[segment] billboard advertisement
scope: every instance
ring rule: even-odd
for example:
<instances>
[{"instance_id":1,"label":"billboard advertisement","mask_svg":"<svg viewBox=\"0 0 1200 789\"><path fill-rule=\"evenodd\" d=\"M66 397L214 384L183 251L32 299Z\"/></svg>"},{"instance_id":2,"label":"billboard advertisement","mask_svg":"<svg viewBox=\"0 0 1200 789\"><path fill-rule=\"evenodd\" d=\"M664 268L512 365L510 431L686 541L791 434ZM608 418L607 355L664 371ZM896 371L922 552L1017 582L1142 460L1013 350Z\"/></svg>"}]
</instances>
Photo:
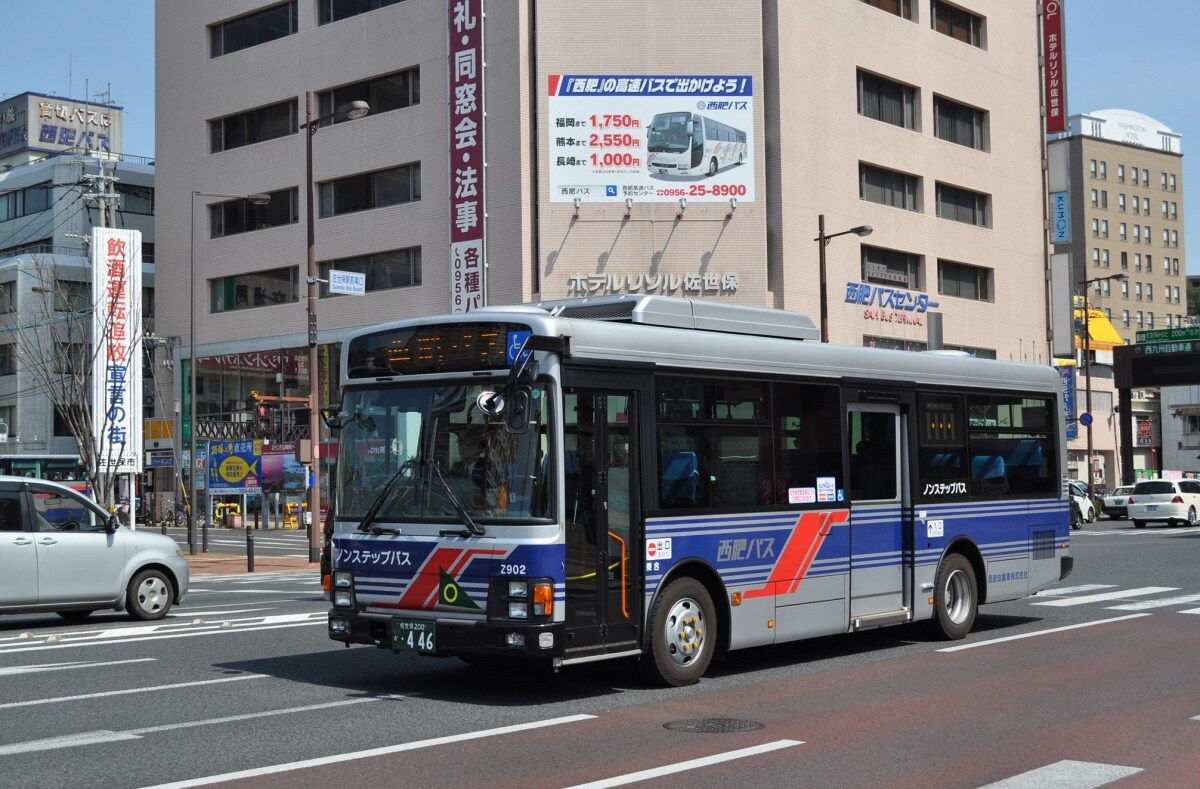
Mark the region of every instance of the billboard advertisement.
<instances>
[{"instance_id":1,"label":"billboard advertisement","mask_svg":"<svg viewBox=\"0 0 1200 789\"><path fill-rule=\"evenodd\" d=\"M554 202L677 202L681 199L698 202L754 201L754 143L753 78L745 75L672 75L549 74L548 82L550 200Z\"/></svg>"},{"instance_id":2,"label":"billboard advertisement","mask_svg":"<svg viewBox=\"0 0 1200 789\"><path fill-rule=\"evenodd\" d=\"M451 308L455 314L482 308L485 302L484 221L486 216L484 194L484 105L483 0L448 0L449 65L448 99L449 113L449 145Z\"/></svg>"},{"instance_id":3,"label":"billboard advertisement","mask_svg":"<svg viewBox=\"0 0 1200 789\"><path fill-rule=\"evenodd\" d=\"M259 440L236 440L238 441L212 442L208 444L208 488L210 493L216 495L243 494L262 494L262 470L263 442Z\"/></svg>"},{"instance_id":4,"label":"billboard advertisement","mask_svg":"<svg viewBox=\"0 0 1200 789\"><path fill-rule=\"evenodd\" d=\"M95 436L99 471L113 473L141 472L143 467L143 417L141 326L142 267L142 240L140 231L93 227L90 244L92 269L93 336L96 346L92 359L92 429Z\"/></svg>"},{"instance_id":5,"label":"billboard advertisement","mask_svg":"<svg viewBox=\"0 0 1200 789\"><path fill-rule=\"evenodd\" d=\"M1063 45L1063 8L1064 0L1047 0L1043 7L1042 44L1044 87L1043 85L1046 126L1046 132L1051 134L1067 131L1067 117L1065 67L1065 55Z\"/></svg>"}]
</instances>

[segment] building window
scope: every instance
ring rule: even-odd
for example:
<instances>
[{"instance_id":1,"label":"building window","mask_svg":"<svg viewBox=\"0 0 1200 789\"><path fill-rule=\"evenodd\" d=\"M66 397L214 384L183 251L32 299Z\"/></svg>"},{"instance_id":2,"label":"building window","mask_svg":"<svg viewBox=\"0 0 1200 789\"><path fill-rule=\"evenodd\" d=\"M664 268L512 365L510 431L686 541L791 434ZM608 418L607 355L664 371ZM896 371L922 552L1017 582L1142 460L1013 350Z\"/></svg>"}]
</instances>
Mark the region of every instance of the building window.
<instances>
[{"instance_id":1,"label":"building window","mask_svg":"<svg viewBox=\"0 0 1200 789\"><path fill-rule=\"evenodd\" d=\"M87 282L64 280L57 280L53 287L53 307L55 312L68 313L82 313L90 311L92 305L91 296L91 283Z\"/></svg>"},{"instance_id":2,"label":"building window","mask_svg":"<svg viewBox=\"0 0 1200 789\"><path fill-rule=\"evenodd\" d=\"M1139 185L1139 169L1136 167L1130 167L1130 179L1132 185Z\"/></svg>"},{"instance_id":3,"label":"building window","mask_svg":"<svg viewBox=\"0 0 1200 789\"><path fill-rule=\"evenodd\" d=\"M1179 258L1172 258L1172 275L1179 275Z\"/></svg>"},{"instance_id":4,"label":"building window","mask_svg":"<svg viewBox=\"0 0 1200 789\"><path fill-rule=\"evenodd\" d=\"M370 292L397 288L418 286L422 283L421 264L421 247L414 247L380 253L346 258L320 263L320 278L328 281L330 270L347 271L365 275L365 291ZM320 285L320 297L330 296L328 283L323 281Z\"/></svg>"},{"instance_id":5,"label":"building window","mask_svg":"<svg viewBox=\"0 0 1200 789\"><path fill-rule=\"evenodd\" d=\"M1090 197L1091 207L1096 208L1099 204L1099 189L1090 189Z\"/></svg>"},{"instance_id":6,"label":"building window","mask_svg":"<svg viewBox=\"0 0 1200 789\"><path fill-rule=\"evenodd\" d=\"M1091 221L1091 225L1092 237L1097 238L1099 237L1099 219L1094 217Z\"/></svg>"},{"instance_id":7,"label":"building window","mask_svg":"<svg viewBox=\"0 0 1200 789\"><path fill-rule=\"evenodd\" d=\"M1175 193L1176 189L1176 174L1169 174L1169 190Z\"/></svg>"},{"instance_id":8,"label":"building window","mask_svg":"<svg viewBox=\"0 0 1200 789\"><path fill-rule=\"evenodd\" d=\"M1160 174L1160 186L1163 191L1167 190L1167 174L1165 171Z\"/></svg>"},{"instance_id":9,"label":"building window","mask_svg":"<svg viewBox=\"0 0 1200 789\"><path fill-rule=\"evenodd\" d=\"M1139 198L1135 195L1132 199L1132 207L1134 215L1140 215L1140 202Z\"/></svg>"},{"instance_id":10,"label":"building window","mask_svg":"<svg viewBox=\"0 0 1200 789\"><path fill-rule=\"evenodd\" d=\"M978 17L969 11L965 11L940 0L932 0L932 17L934 17L934 30L951 38L955 38L974 47L983 47L983 17Z\"/></svg>"},{"instance_id":11,"label":"building window","mask_svg":"<svg viewBox=\"0 0 1200 789\"><path fill-rule=\"evenodd\" d=\"M1142 170L1142 179L1145 186L1149 187L1150 182L1149 179L1149 173L1148 169L1144 168Z\"/></svg>"},{"instance_id":12,"label":"building window","mask_svg":"<svg viewBox=\"0 0 1200 789\"><path fill-rule=\"evenodd\" d=\"M350 120L345 116L333 117L336 109L355 101L366 101L372 115L412 106L420 102L420 79L419 68L412 68L407 70L317 93L319 116L331 116L322 125Z\"/></svg>"},{"instance_id":13,"label":"building window","mask_svg":"<svg viewBox=\"0 0 1200 789\"><path fill-rule=\"evenodd\" d=\"M44 183L0 193L0 222L9 220L47 210L50 205L49 195L52 185L49 181Z\"/></svg>"},{"instance_id":14,"label":"building window","mask_svg":"<svg viewBox=\"0 0 1200 789\"><path fill-rule=\"evenodd\" d=\"M903 287L911 289L919 289L919 256L897 251L863 245L861 251L863 280L869 283Z\"/></svg>"},{"instance_id":15,"label":"building window","mask_svg":"<svg viewBox=\"0 0 1200 789\"><path fill-rule=\"evenodd\" d=\"M1127 239L1127 227L1126 223L1122 222L1118 225L1119 231L1119 240L1126 241Z\"/></svg>"},{"instance_id":16,"label":"building window","mask_svg":"<svg viewBox=\"0 0 1200 789\"><path fill-rule=\"evenodd\" d=\"M1098 164L1096 159L1090 159L1089 162L1089 173L1091 178L1096 178L1098 174Z\"/></svg>"},{"instance_id":17,"label":"building window","mask_svg":"<svg viewBox=\"0 0 1200 789\"><path fill-rule=\"evenodd\" d=\"M1170 275L1170 258L1164 256L1163 261L1163 275Z\"/></svg>"},{"instance_id":18,"label":"building window","mask_svg":"<svg viewBox=\"0 0 1200 789\"><path fill-rule=\"evenodd\" d=\"M1147 313L1147 329L1154 329L1155 325L1155 315L1152 311Z\"/></svg>"},{"instance_id":19,"label":"building window","mask_svg":"<svg viewBox=\"0 0 1200 789\"><path fill-rule=\"evenodd\" d=\"M250 110L210 121L211 152L218 152L294 134L298 131L297 110L297 100L292 99L271 105Z\"/></svg>"},{"instance_id":20,"label":"building window","mask_svg":"<svg viewBox=\"0 0 1200 789\"><path fill-rule=\"evenodd\" d=\"M69 406L65 408L56 405L54 408L53 425L53 435L57 437L70 437L74 436L74 432L71 427L72 421L71 417L74 416L76 423L82 423L83 416L79 406ZM72 414L70 409L74 409L76 413Z\"/></svg>"},{"instance_id":21,"label":"building window","mask_svg":"<svg viewBox=\"0 0 1200 789\"><path fill-rule=\"evenodd\" d=\"M988 207L989 197L984 194L961 188L939 183L936 188L937 200L937 213L939 217L984 227L989 225Z\"/></svg>"},{"instance_id":22,"label":"building window","mask_svg":"<svg viewBox=\"0 0 1200 789\"><path fill-rule=\"evenodd\" d=\"M1173 220L1177 219L1177 204L1175 201L1171 201L1170 204L1169 218Z\"/></svg>"},{"instance_id":23,"label":"building window","mask_svg":"<svg viewBox=\"0 0 1200 789\"><path fill-rule=\"evenodd\" d=\"M1145 296L1147 301L1153 301L1153 283L1147 282L1145 289Z\"/></svg>"},{"instance_id":24,"label":"building window","mask_svg":"<svg viewBox=\"0 0 1200 789\"><path fill-rule=\"evenodd\" d=\"M858 73L858 114L908 129L916 129L916 89L861 70Z\"/></svg>"},{"instance_id":25,"label":"building window","mask_svg":"<svg viewBox=\"0 0 1200 789\"><path fill-rule=\"evenodd\" d=\"M1129 294L1129 285L1128 280L1122 280L1120 283L1120 289L1121 295L1123 299L1128 300Z\"/></svg>"},{"instance_id":26,"label":"building window","mask_svg":"<svg viewBox=\"0 0 1200 789\"><path fill-rule=\"evenodd\" d=\"M1142 213L1148 217L1150 214L1150 200L1147 196L1142 199Z\"/></svg>"},{"instance_id":27,"label":"building window","mask_svg":"<svg viewBox=\"0 0 1200 789\"><path fill-rule=\"evenodd\" d=\"M1109 223L1107 219L1103 219L1101 222L1101 235L1104 239L1109 237Z\"/></svg>"},{"instance_id":28,"label":"building window","mask_svg":"<svg viewBox=\"0 0 1200 789\"><path fill-rule=\"evenodd\" d=\"M1178 240L1178 231L1174 230L1170 230L1171 240L1171 248L1178 248L1179 245Z\"/></svg>"},{"instance_id":29,"label":"building window","mask_svg":"<svg viewBox=\"0 0 1200 789\"><path fill-rule=\"evenodd\" d=\"M1133 235L1133 243L1140 243L1140 226L1136 224L1132 225ZM1097 220L1093 220L1094 224ZM1140 257L1140 255L1136 257Z\"/></svg>"},{"instance_id":30,"label":"building window","mask_svg":"<svg viewBox=\"0 0 1200 789\"><path fill-rule=\"evenodd\" d=\"M1143 290L1141 282L1134 282L1134 296L1135 300L1141 301L1143 298Z\"/></svg>"},{"instance_id":31,"label":"building window","mask_svg":"<svg viewBox=\"0 0 1200 789\"><path fill-rule=\"evenodd\" d=\"M917 199L919 187L919 179L915 176L866 164L860 163L860 198L873 202L914 211L918 210Z\"/></svg>"},{"instance_id":32,"label":"building window","mask_svg":"<svg viewBox=\"0 0 1200 789\"><path fill-rule=\"evenodd\" d=\"M1100 252L1099 248L1092 248L1092 258L1093 266L1097 268L1100 264Z\"/></svg>"},{"instance_id":33,"label":"building window","mask_svg":"<svg viewBox=\"0 0 1200 789\"><path fill-rule=\"evenodd\" d=\"M990 286L992 273L990 269L950 261L938 260L939 294L983 301L991 301Z\"/></svg>"},{"instance_id":34,"label":"building window","mask_svg":"<svg viewBox=\"0 0 1200 789\"><path fill-rule=\"evenodd\" d=\"M217 238L261 229L298 223L298 188L292 188L268 193L271 201L262 205L258 205L245 198L220 203L210 206L211 238Z\"/></svg>"},{"instance_id":35,"label":"building window","mask_svg":"<svg viewBox=\"0 0 1200 789\"><path fill-rule=\"evenodd\" d=\"M114 188L120 198L120 205L119 210L128 213L144 215L154 215L154 199L155 195L153 187L121 183L117 183Z\"/></svg>"},{"instance_id":36,"label":"building window","mask_svg":"<svg viewBox=\"0 0 1200 789\"><path fill-rule=\"evenodd\" d=\"M1118 183L1123 184L1125 181L1125 167L1123 164L1119 164L1117 170L1117 179Z\"/></svg>"},{"instance_id":37,"label":"building window","mask_svg":"<svg viewBox=\"0 0 1200 789\"><path fill-rule=\"evenodd\" d=\"M912 5L912 0L862 0L862 2L909 20L913 20Z\"/></svg>"},{"instance_id":38,"label":"building window","mask_svg":"<svg viewBox=\"0 0 1200 789\"><path fill-rule=\"evenodd\" d=\"M1107 247L1102 250L1102 267L1106 268L1110 268L1110 251ZM1105 284L1106 291L1108 286L1107 280L1104 284Z\"/></svg>"},{"instance_id":39,"label":"building window","mask_svg":"<svg viewBox=\"0 0 1200 789\"><path fill-rule=\"evenodd\" d=\"M1130 323L1130 311L1126 309L1122 311L1122 322L1125 327L1129 327Z\"/></svg>"},{"instance_id":40,"label":"building window","mask_svg":"<svg viewBox=\"0 0 1200 789\"><path fill-rule=\"evenodd\" d=\"M419 200L421 196L420 181L420 163L413 163L385 170L355 175L319 184L320 208L320 217L328 217L353 212L401 204Z\"/></svg>"},{"instance_id":41,"label":"building window","mask_svg":"<svg viewBox=\"0 0 1200 789\"><path fill-rule=\"evenodd\" d=\"M16 371L16 353L15 344L10 343L0 344L0 376L13 375ZM10 421L10 430L12 429Z\"/></svg>"},{"instance_id":42,"label":"building window","mask_svg":"<svg viewBox=\"0 0 1200 789\"><path fill-rule=\"evenodd\" d=\"M211 312L220 313L258 307L297 302L299 298L299 274L296 266L236 275L210 280Z\"/></svg>"},{"instance_id":43,"label":"building window","mask_svg":"<svg viewBox=\"0 0 1200 789\"><path fill-rule=\"evenodd\" d=\"M1107 190L1100 190L1100 208L1104 209L1108 209Z\"/></svg>"},{"instance_id":44,"label":"building window","mask_svg":"<svg viewBox=\"0 0 1200 789\"><path fill-rule=\"evenodd\" d=\"M1170 245L1170 235L1168 229L1164 228L1162 231L1162 238L1163 246L1166 247Z\"/></svg>"},{"instance_id":45,"label":"building window","mask_svg":"<svg viewBox=\"0 0 1200 789\"><path fill-rule=\"evenodd\" d=\"M1102 160L1099 163L1099 178L1106 180L1107 176L1107 166L1106 161Z\"/></svg>"},{"instance_id":46,"label":"building window","mask_svg":"<svg viewBox=\"0 0 1200 789\"><path fill-rule=\"evenodd\" d=\"M210 27L211 57L217 57L291 35L297 32L298 9L296 0L287 2L244 15Z\"/></svg>"},{"instance_id":47,"label":"building window","mask_svg":"<svg viewBox=\"0 0 1200 789\"><path fill-rule=\"evenodd\" d=\"M1139 329L1143 328L1144 324L1143 311L1136 311L1136 325Z\"/></svg>"},{"instance_id":48,"label":"building window","mask_svg":"<svg viewBox=\"0 0 1200 789\"><path fill-rule=\"evenodd\" d=\"M322 25L334 22L398 3L404 0L318 0L318 23Z\"/></svg>"},{"instance_id":49,"label":"building window","mask_svg":"<svg viewBox=\"0 0 1200 789\"><path fill-rule=\"evenodd\" d=\"M1126 211L1126 197L1124 193L1118 193L1118 209L1121 213Z\"/></svg>"},{"instance_id":50,"label":"building window","mask_svg":"<svg viewBox=\"0 0 1200 789\"><path fill-rule=\"evenodd\" d=\"M987 114L983 111L939 96L934 96L934 133L937 138L979 150L985 150L986 142L985 138Z\"/></svg>"},{"instance_id":51,"label":"building window","mask_svg":"<svg viewBox=\"0 0 1200 789\"><path fill-rule=\"evenodd\" d=\"M1134 253L1134 271L1141 271L1142 266L1141 261L1142 257L1140 253ZM1135 228L1136 231L1136 225Z\"/></svg>"},{"instance_id":52,"label":"building window","mask_svg":"<svg viewBox=\"0 0 1200 789\"><path fill-rule=\"evenodd\" d=\"M1121 251L1120 255L1121 265L1122 270L1128 270L1129 264L1127 251Z\"/></svg>"},{"instance_id":53,"label":"building window","mask_svg":"<svg viewBox=\"0 0 1200 789\"><path fill-rule=\"evenodd\" d=\"M74 376L90 372L92 362L89 343L58 343L54 361L54 372L58 374Z\"/></svg>"},{"instance_id":54,"label":"building window","mask_svg":"<svg viewBox=\"0 0 1200 789\"><path fill-rule=\"evenodd\" d=\"M0 283L0 314L7 314L15 311L15 302L14 298L15 290L15 283L11 281Z\"/></svg>"}]
</instances>

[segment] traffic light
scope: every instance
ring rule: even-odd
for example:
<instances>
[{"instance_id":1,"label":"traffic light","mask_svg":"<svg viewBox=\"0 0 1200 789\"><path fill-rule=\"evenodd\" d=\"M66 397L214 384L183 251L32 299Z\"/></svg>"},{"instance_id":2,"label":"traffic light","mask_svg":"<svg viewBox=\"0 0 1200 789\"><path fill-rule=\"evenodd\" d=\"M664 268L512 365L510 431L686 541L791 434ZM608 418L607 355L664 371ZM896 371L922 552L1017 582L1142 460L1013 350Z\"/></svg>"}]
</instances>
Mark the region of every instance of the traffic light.
<instances>
[{"instance_id":1,"label":"traffic light","mask_svg":"<svg viewBox=\"0 0 1200 789\"><path fill-rule=\"evenodd\" d=\"M264 403L258 403L256 407L256 432L259 438L269 438L273 435L274 419L274 408Z\"/></svg>"}]
</instances>

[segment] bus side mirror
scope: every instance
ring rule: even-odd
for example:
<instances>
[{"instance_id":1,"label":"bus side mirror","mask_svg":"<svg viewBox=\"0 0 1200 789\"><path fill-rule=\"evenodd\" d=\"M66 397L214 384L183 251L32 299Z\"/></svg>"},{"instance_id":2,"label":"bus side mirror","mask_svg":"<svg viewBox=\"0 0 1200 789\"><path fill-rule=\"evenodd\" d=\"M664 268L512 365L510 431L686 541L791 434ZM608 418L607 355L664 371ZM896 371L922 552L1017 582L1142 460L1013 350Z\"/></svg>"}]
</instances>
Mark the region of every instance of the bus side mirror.
<instances>
[{"instance_id":1,"label":"bus side mirror","mask_svg":"<svg viewBox=\"0 0 1200 789\"><path fill-rule=\"evenodd\" d=\"M695 120L689 120L686 125L687 134L691 136L694 132L695 126Z\"/></svg>"},{"instance_id":2,"label":"bus side mirror","mask_svg":"<svg viewBox=\"0 0 1200 789\"><path fill-rule=\"evenodd\" d=\"M522 434L528 430L530 422L530 412L532 399L530 387L520 385L512 388L509 394L509 399L504 411L506 433Z\"/></svg>"},{"instance_id":3,"label":"bus side mirror","mask_svg":"<svg viewBox=\"0 0 1200 789\"><path fill-rule=\"evenodd\" d=\"M340 430L344 426L346 414L340 413L335 409L331 407L325 407L320 409L319 413L325 426L332 431Z\"/></svg>"}]
</instances>

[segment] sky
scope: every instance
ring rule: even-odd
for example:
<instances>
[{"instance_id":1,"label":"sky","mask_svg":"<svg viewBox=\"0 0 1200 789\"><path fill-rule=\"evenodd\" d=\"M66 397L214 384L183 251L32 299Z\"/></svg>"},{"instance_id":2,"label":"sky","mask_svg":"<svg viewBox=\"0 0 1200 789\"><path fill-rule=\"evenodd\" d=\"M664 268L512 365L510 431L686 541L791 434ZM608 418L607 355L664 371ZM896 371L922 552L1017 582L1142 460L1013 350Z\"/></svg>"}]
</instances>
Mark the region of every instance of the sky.
<instances>
[{"instance_id":1,"label":"sky","mask_svg":"<svg viewBox=\"0 0 1200 789\"><path fill-rule=\"evenodd\" d=\"M1200 195L1200 1L1188 0L1065 0L1068 114L1107 109L1125 109L1144 113L1183 136L1184 169L1183 186L1198 184L1192 191ZM6 30L21 32L6 37L5 75L0 78L0 98L29 91L79 99L94 99L105 91L124 111L123 152L141 156L154 156L154 0L57 0L49 6L18 0L3 0ZM1185 239L1200 239L1200 201L1200 197L1184 203ZM1200 253L1194 259L1185 253L1189 273L1200 274ZM986 14L986 3L974 0L980 7ZM195 2L204 0L169 0L173 2Z\"/></svg>"}]
</instances>

